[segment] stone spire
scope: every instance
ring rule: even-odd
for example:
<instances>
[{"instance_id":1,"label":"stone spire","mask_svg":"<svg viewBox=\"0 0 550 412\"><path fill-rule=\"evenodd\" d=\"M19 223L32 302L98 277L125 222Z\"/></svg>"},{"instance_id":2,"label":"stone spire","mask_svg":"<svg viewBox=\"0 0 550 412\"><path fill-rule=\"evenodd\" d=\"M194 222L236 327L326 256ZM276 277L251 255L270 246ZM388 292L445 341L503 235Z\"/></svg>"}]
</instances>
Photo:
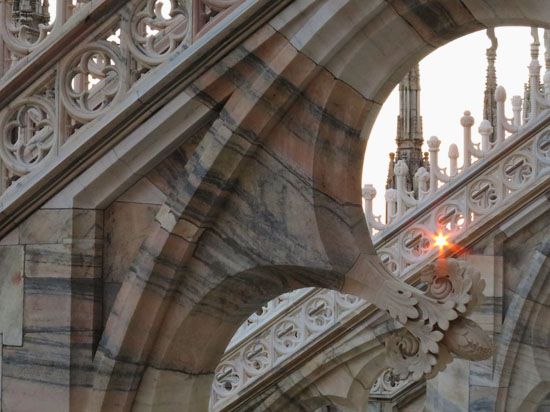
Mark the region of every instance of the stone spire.
<instances>
[{"instance_id":1,"label":"stone spire","mask_svg":"<svg viewBox=\"0 0 550 412\"><path fill-rule=\"evenodd\" d=\"M397 147L395 158L391 158L396 164L398 160L404 159L408 167L407 188L409 191L415 190L413 177L419 168L425 166L422 150L423 139L422 124L422 118L420 115L420 88L419 67L416 63L399 84L400 103L400 111L397 123L397 135L396 139ZM392 170L389 171L386 188L396 188L395 177Z\"/></svg>"},{"instance_id":2,"label":"stone spire","mask_svg":"<svg viewBox=\"0 0 550 412\"><path fill-rule=\"evenodd\" d=\"M498 44L498 41L495 35L494 28L489 28L486 32L488 37L491 41L491 46L486 50L487 64L486 82L484 96L484 103L483 118L490 121L494 131L496 129L496 106L495 93L497 86L497 81L495 64ZM490 141L494 141L493 132L490 136Z\"/></svg>"},{"instance_id":3,"label":"stone spire","mask_svg":"<svg viewBox=\"0 0 550 412\"><path fill-rule=\"evenodd\" d=\"M48 9L49 5L49 0L14 0L12 7L12 16L18 27L23 27L26 29L22 33L26 40L32 43L37 40L40 34L40 25L48 25L50 18Z\"/></svg>"}]
</instances>

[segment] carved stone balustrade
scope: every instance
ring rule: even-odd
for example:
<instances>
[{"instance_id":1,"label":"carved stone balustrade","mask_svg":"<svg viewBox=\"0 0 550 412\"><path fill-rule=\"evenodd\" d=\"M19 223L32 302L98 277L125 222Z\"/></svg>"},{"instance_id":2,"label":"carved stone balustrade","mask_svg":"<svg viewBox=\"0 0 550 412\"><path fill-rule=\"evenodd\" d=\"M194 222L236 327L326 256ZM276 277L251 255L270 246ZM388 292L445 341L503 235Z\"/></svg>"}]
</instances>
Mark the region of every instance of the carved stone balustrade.
<instances>
[{"instance_id":1,"label":"carved stone balustrade","mask_svg":"<svg viewBox=\"0 0 550 412\"><path fill-rule=\"evenodd\" d=\"M264 374L295 354L299 350L307 345L344 320L354 315L357 308L366 303L361 299L330 290L310 289L303 289L282 296L287 302L284 312L276 309L271 314L269 303L264 312L270 316L265 316L262 323L254 323L254 328L247 327L248 323L238 331L229 346L228 351L217 368L211 395L211 404L214 408L224 403ZM249 334L243 337L243 332ZM241 340L237 345L235 340ZM254 314L251 321L254 322Z\"/></svg>"},{"instance_id":2,"label":"carved stone balustrade","mask_svg":"<svg viewBox=\"0 0 550 412\"><path fill-rule=\"evenodd\" d=\"M0 30L4 60L0 66L0 95L8 97L0 100L0 195L22 177L42 167L58 154L63 146L90 123L97 121L133 92L144 76L186 49L241 2L241 0L144 0L120 1L104 0L99 2L59 0L50 5L47 0L25 1L0 1ZM20 90L21 82L27 82L24 72L41 74L24 89ZM82 37L76 46L53 51L78 36ZM40 62L48 53L55 57L46 62L52 66L46 70ZM89 27L87 21L96 19L96 15L101 16L96 26ZM210 13L206 19L202 17L206 10ZM16 93L9 93L13 88L19 88Z\"/></svg>"}]
</instances>

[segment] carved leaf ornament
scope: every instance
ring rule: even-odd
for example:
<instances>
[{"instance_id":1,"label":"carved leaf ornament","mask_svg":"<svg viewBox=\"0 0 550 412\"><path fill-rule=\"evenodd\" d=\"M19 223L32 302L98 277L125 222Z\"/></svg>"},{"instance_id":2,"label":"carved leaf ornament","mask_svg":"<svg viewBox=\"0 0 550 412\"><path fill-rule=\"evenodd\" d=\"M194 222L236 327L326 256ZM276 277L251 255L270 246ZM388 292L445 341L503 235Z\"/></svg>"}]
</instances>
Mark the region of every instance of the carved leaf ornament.
<instances>
[{"instance_id":1,"label":"carved leaf ornament","mask_svg":"<svg viewBox=\"0 0 550 412\"><path fill-rule=\"evenodd\" d=\"M413 288L407 291L394 289L390 292L391 287L386 287L384 294L389 297L387 309L391 316L398 320L405 327L386 339L387 358L390 366L400 379L411 378L416 381L424 376L432 377L445 368L452 360L451 353L461 358L472 360L486 359L493 354L493 345L488 335L473 321L465 317L482 301L485 283L480 274L473 266L463 261L450 258L440 260L430 265L422 272L421 279L428 284L428 289L424 294Z\"/></svg>"}]
</instances>

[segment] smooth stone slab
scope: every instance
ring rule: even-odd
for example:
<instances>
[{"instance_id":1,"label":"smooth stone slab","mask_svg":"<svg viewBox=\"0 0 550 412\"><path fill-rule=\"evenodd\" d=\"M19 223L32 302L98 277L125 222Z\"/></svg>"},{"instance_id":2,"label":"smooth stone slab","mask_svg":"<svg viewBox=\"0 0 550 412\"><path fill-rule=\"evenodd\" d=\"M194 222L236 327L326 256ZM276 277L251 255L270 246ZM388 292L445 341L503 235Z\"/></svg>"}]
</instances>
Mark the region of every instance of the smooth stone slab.
<instances>
[{"instance_id":1,"label":"smooth stone slab","mask_svg":"<svg viewBox=\"0 0 550 412\"><path fill-rule=\"evenodd\" d=\"M2 246L0 249L0 332L3 336L3 345L22 346L23 303L23 281L24 259L24 248L21 246Z\"/></svg>"}]
</instances>

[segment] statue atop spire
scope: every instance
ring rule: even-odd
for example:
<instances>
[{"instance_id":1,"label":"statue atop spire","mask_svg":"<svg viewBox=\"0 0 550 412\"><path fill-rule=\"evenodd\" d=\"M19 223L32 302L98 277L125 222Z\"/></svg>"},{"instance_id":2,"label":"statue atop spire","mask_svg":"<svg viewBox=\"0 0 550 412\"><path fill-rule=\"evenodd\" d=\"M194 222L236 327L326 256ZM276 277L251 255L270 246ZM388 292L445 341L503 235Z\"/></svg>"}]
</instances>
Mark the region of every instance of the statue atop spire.
<instances>
[{"instance_id":1,"label":"statue atop spire","mask_svg":"<svg viewBox=\"0 0 550 412\"><path fill-rule=\"evenodd\" d=\"M498 41L495 35L494 28L488 28L486 32L487 36L491 41L491 46L486 50L487 64L486 82L484 96L484 101L483 118L490 122L494 130L496 130L496 106L495 93L497 86L497 78L495 65L498 45ZM490 141L494 141L493 132L490 136Z\"/></svg>"},{"instance_id":2,"label":"statue atop spire","mask_svg":"<svg viewBox=\"0 0 550 412\"><path fill-rule=\"evenodd\" d=\"M395 154L390 154L390 164L386 187L387 189L396 187L396 183L392 165L396 164L398 160L405 160L408 167L407 188L410 191L418 191L414 184L414 175L420 167L428 167L427 162L422 152L423 137L422 122L422 118L420 114L420 84L419 65L415 64L410 70L400 83L399 88L400 101L399 99L400 110L397 121L397 134L396 138L397 150Z\"/></svg>"}]
</instances>

